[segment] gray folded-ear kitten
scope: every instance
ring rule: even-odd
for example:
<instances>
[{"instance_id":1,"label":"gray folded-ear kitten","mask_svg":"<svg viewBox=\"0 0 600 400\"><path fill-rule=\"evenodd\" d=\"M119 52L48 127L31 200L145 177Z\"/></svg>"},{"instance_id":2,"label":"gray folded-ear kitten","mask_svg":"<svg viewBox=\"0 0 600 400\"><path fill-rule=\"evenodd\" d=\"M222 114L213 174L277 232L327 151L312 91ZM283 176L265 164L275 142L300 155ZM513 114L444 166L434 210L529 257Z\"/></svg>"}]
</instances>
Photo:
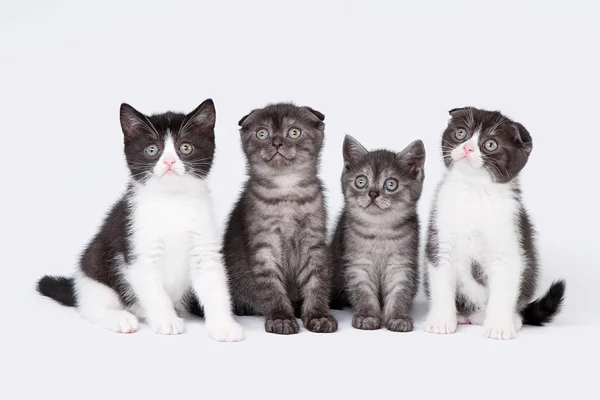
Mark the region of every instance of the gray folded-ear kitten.
<instances>
[{"instance_id":1,"label":"gray folded-ear kitten","mask_svg":"<svg viewBox=\"0 0 600 400\"><path fill-rule=\"evenodd\" d=\"M402 332L411 331L414 325L409 314L418 289L419 241L419 221L417 213L417 203L421 195L424 176L425 148L421 140L414 141L399 153L384 150L368 151L354 138L346 136L343 147L344 165L341 181L345 202L331 245L334 269L334 297L331 308L339 308L350 304L355 310L352 325L359 329L379 329L383 324L389 330Z\"/></svg>"},{"instance_id":2,"label":"gray folded-ear kitten","mask_svg":"<svg viewBox=\"0 0 600 400\"><path fill-rule=\"evenodd\" d=\"M335 332L338 323L328 310L331 287L331 264L326 245L326 215L322 185L317 175L320 152L324 137L324 115L310 108L281 103L255 110L240 120L240 136L247 163L248 178L238 202L230 215L224 239L223 251L229 276L235 312L239 315L260 314L266 316L265 327L267 332L281 334L298 333L299 327L294 315L299 315L305 327L312 332Z\"/></svg>"}]
</instances>

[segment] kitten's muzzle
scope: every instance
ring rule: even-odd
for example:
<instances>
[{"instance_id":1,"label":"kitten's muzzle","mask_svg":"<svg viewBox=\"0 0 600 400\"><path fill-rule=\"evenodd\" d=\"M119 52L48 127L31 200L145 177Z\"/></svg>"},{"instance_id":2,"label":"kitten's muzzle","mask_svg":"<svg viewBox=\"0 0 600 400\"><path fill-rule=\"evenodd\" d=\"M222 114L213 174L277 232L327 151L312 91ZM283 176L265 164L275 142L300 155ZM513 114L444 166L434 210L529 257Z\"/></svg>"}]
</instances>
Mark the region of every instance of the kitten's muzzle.
<instances>
[{"instance_id":1,"label":"kitten's muzzle","mask_svg":"<svg viewBox=\"0 0 600 400\"><path fill-rule=\"evenodd\" d=\"M282 139L277 137L275 137L272 141L272 145L277 149L279 149L283 144Z\"/></svg>"},{"instance_id":2,"label":"kitten's muzzle","mask_svg":"<svg viewBox=\"0 0 600 400\"><path fill-rule=\"evenodd\" d=\"M377 191L370 191L368 194L370 198L374 201L378 196L379 198L379 192Z\"/></svg>"},{"instance_id":3,"label":"kitten's muzzle","mask_svg":"<svg viewBox=\"0 0 600 400\"><path fill-rule=\"evenodd\" d=\"M376 203L374 199L364 208L368 209L372 209L371 206L375 206L377 209L381 209L381 207Z\"/></svg>"},{"instance_id":4,"label":"kitten's muzzle","mask_svg":"<svg viewBox=\"0 0 600 400\"><path fill-rule=\"evenodd\" d=\"M275 157L279 155L280 156L284 159L289 161L289 159L283 155L283 154L278 151L277 151L270 157L269 161L273 160Z\"/></svg>"}]
</instances>

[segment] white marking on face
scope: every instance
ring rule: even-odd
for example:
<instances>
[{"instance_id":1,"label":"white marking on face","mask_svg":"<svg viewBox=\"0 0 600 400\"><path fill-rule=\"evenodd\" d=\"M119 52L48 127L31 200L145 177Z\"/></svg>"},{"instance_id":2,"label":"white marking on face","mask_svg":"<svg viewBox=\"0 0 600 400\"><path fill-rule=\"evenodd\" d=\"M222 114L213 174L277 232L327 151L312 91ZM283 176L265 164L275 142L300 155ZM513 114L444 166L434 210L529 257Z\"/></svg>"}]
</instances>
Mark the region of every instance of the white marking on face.
<instances>
[{"instance_id":1,"label":"white marking on face","mask_svg":"<svg viewBox=\"0 0 600 400\"><path fill-rule=\"evenodd\" d=\"M483 167L483 160L481 151L479 145L480 132L476 131L468 140L462 143L451 151L451 156L455 166L460 166L460 168L467 167L466 169L479 169Z\"/></svg>"},{"instance_id":2,"label":"white marking on face","mask_svg":"<svg viewBox=\"0 0 600 400\"><path fill-rule=\"evenodd\" d=\"M161 178L175 175L180 176L185 175L185 168L183 163L179 157L170 132L167 132L167 136L163 150L158 161L153 169L154 175L159 178Z\"/></svg>"}]
</instances>

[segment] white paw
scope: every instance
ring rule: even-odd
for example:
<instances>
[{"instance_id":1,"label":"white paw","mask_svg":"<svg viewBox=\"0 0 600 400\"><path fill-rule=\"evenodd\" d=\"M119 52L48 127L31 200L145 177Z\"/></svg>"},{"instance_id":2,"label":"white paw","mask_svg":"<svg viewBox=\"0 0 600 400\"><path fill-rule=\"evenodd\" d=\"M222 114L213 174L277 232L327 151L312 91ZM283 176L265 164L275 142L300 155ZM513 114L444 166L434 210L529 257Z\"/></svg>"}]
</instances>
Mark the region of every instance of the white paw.
<instances>
[{"instance_id":1,"label":"white paw","mask_svg":"<svg viewBox=\"0 0 600 400\"><path fill-rule=\"evenodd\" d=\"M215 323L207 323L207 328L209 336L213 339L222 342L235 342L243 340L243 329L238 323L233 320L228 321Z\"/></svg>"},{"instance_id":2,"label":"white paw","mask_svg":"<svg viewBox=\"0 0 600 400\"><path fill-rule=\"evenodd\" d=\"M521 330L522 326L523 326L521 314L515 313L513 319L514 317L514 322L516 331L517 331Z\"/></svg>"},{"instance_id":3,"label":"white paw","mask_svg":"<svg viewBox=\"0 0 600 400\"><path fill-rule=\"evenodd\" d=\"M153 321L151 319L150 323L154 332L158 334L169 335L177 335L183 333L185 330L184 324L184 320L173 313L172 315L165 315L160 318Z\"/></svg>"},{"instance_id":4,"label":"white paw","mask_svg":"<svg viewBox=\"0 0 600 400\"><path fill-rule=\"evenodd\" d=\"M502 318L503 319L495 318L491 318L487 317L483 325L484 333L486 337L494 339L503 340L515 339L517 335L517 327L514 322L516 322L514 317Z\"/></svg>"},{"instance_id":5,"label":"white paw","mask_svg":"<svg viewBox=\"0 0 600 400\"><path fill-rule=\"evenodd\" d=\"M99 320L98 324L110 330L115 332L128 334L129 333L133 333L137 331L139 323L137 318L132 314L127 311L121 310L107 310L105 316Z\"/></svg>"},{"instance_id":6,"label":"white paw","mask_svg":"<svg viewBox=\"0 0 600 400\"><path fill-rule=\"evenodd\" d=\"M457 328L457 324L458 322L456 313L452 313L448 315L444 315L430 314L427 318L425 322L424 327L425 331L430 333L441 334L450 334L455 332Z\"/></svg>"}]
</instances>

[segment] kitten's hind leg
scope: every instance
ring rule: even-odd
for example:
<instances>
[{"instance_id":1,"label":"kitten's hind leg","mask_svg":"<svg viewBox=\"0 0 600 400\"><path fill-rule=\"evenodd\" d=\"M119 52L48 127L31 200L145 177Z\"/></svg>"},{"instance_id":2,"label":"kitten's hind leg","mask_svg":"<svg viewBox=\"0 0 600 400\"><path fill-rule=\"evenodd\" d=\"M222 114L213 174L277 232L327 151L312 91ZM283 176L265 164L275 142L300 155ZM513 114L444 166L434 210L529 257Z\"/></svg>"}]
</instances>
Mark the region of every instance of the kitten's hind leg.
<instances>
[{"instance_id":1,"label":"kitten's hind leg","mask_svg":"<svg viewBox=\"0 0 600 400\"><path fill-rule=\"evenodd\" d=\"M82 274L75 277L75 290L77 294L78 305L77 307L80 314L86 319L93 323L118 333L132 333L137 331L139 323L137 318L125 309L117 293L111 288L97 281Z\"/></svg>"},{"instance_id":2,"label":"kitten's hind leg","mask_svg":"<svg viewBox=\"0 0 600 400\"><path fill-rule=\"evenodd\" d=\"M479 310L469 315L465 315L459 314L458 317L458 323L460 324L479 325L483 325L483 323L485 319L485 310Z\"/></svg>"},{"instance_id":3,"label":"kitten's hind leg","mask_svg":"<svg viewBox=\"0 0 600 400\"><path fill-rule=\"evenodd\" d=\"M484 324L486 315L486 309L482 309L478 311L471 314L467 316L461 315L458 316L459 324L469 324L482 326ZM513 319L516 331L519 331L522 327L522 318L519 313L514 313Z\"/></svg>"}]
</instances>

